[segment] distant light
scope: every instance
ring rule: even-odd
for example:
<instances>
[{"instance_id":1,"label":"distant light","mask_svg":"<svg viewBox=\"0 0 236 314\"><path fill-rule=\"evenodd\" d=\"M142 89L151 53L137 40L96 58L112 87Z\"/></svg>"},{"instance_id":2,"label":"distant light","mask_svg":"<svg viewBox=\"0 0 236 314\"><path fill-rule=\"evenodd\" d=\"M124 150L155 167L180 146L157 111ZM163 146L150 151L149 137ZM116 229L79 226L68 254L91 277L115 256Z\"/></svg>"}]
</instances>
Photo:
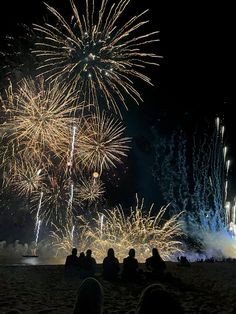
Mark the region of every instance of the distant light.
<instances>
[{"instance_id":1,"label":"distant light","mask_svg":"<svg viewBox=\"0 0 236 314\"><path fill-rule=\"evenodd\" d=\"M99 177L99 173L98 172L94 172L93 175L94 178L98 178Z\"/></svg>"}]
</instances>

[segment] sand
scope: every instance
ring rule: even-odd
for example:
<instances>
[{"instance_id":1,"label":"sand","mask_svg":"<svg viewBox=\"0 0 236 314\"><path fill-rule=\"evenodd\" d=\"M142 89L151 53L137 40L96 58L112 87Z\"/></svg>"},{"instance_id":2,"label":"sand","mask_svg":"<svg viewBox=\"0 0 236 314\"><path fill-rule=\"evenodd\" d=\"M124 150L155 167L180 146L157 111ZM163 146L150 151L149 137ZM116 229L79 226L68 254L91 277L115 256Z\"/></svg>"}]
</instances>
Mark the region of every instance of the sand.
<instances>
[{"instance_id":1,"label":"sand","mask_svg":"<svg viewBox=\"0 0 236 314\"><path fill-rule=\"evenodd\" d=\"M59 314L72 313L73 308L76 297L76 292L81 280L69 283L64 280L64 269L63 265L41 265L39 266L0 266L0 314L4 313L12 308L18 309L24 313L34 314L39 313L55 313ZM166 289L173 292L180 301L185 309L186 313L217 313L224 314L236 313L236 263L232 262L198 263L191 263L191 267L182 267L177 263L168 262L167 265L168 270L175 276L181 279L181 284L164 283ZM134 310L141 292L148 282L140 284L126 284L120 281L116 283L110 283L103 281L98 271L98 278L104 288L105 297L104 314L117 313L127 313L131 310Z\"/></svg>"}]
</instances>

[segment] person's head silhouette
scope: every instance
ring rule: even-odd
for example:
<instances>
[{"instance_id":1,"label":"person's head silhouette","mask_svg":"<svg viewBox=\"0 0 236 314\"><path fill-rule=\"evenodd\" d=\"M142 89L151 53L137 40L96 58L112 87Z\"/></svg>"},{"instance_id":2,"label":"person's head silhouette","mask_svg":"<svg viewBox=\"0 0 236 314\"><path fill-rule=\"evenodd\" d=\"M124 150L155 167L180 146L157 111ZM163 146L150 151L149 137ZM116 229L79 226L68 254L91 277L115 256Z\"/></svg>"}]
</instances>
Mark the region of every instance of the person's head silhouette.
<instances>
[{"instance_id":1,"label":"person's head silhouette","mask_svg":"<svg viewBox=\"0 0 236 314\"><path fill-rule=\"evenodd\" d=\"M160 255L157 248L153 248L152 251L152 255L155 257L160 257Z\"/></svg>"},{"instance_id":2,"label":"person's head silhouette","mask_svg":"<svg viewBox=\"0 0 236 314\"><path fill-rule=\"evenodd\" d=\"M74 248L72 250L72 255L77 255L77 250L78 249Z\"/></svg>"},{"instance_id":3,"label":"person's head silhouette","mask_svg":"<svg viewBox=\"0 0 236 314\"><path fill-rule=\"evenodd\" d=\"M135 249L131 248L129 251L129 256L133 258L135 257Z\"/></svg>"},{"instance_id":4,"label":"person's head silhouette","mask_svg":"<svg viewBox=\"0 0 236 314\"><path fill-rule=\"evenodd\" d=\"M81 284L78 290L77 297L77 298L74 309L73 314L101 314L103 310L103 297L104 295L103 288L99 282L94 278L90 277L87 277Z\"/></svg>"},{"instance_id":5,"label":"person's head silhouette","mask_svg":"<svg viewBox=\"0 0 236 314\"><path fill-rule=\"evenodd\" d=\"M86 256L89 257L91 257L92 253L92 251L93 250L89 249L86 251Z\"/></svg>"},{"instance_id":6,"label":"person's head silhouette","mask_svg":"<svg viewBox=\"0 0 236 314\"><path fill-rule=\"evenodd\" d=\"M107 254L108 257L114 257L115 256L114 251L114 249L113 248L109 248Z\"/></svg>"},{"instance_id":7,"label":"person's head silhouette","mask_svg":"<svg viewBox=\"0 0 236 314\"><path fill-rule=\"evenodd\" d=\"M146 314L167 313L184 314L184 311L182 307L179 302L175 299L173 295L164 289L162 285L158 284L153 284L148 286L142 291L138 305L135 314Z\"/></svg>"}]
</instances>

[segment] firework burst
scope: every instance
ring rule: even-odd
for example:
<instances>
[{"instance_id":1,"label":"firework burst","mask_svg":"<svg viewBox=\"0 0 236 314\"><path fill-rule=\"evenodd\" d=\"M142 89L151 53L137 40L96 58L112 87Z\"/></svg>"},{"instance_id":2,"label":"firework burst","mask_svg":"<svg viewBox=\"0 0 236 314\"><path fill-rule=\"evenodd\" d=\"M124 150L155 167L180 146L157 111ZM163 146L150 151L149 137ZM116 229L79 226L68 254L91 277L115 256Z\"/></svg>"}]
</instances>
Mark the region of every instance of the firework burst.
<instances>
[{"instance_id":1,"label":"firework burst","mask_svg":"<svg viewBox=\"0 0 236 314\"><path fill-rule=\"evenodd\" d=\"M21 164L17 165L16 166L14 170L12 168L12 175L11 175L9 184L11 184L13 188L21 198L25 196L28 197L42 188L44 176L45 175L43 169L38 165L34 163L26 163L22 161Z\"/></svg>"},{"instance_id":2,"label":"firework burst","mask_svg":"<svg viewBox=\"0 0 236 314\"><path fill-rule=\"evenodd\" d=\"M104 170L108 170L111 168L116 166L116 163L121 163L123 157L127 156L126 154L129 148L128 143L130 142L130 138L124 137L123 134L125 129L119 120L109 116L103 112L99 113L93 114L84 119L84 124L80 135L77 140L76 146L78 147L76 155L77 161L82 164L88 169L94 170L100 173Z\"/></svg>"},{"instance_id":3,"label":"firework burst","mask_svg":"<svg viewBox=\"0 0 236 314\"><path fill-rule=\"evenodd\" d=\"M44 159L48 160L50 155L54 156L59 154L63 143L68 145L68 140L69 126L73 123L75 110L73 106L76 96L67 86L61 86L55 81L47 86L42 79L37 82L31 79L24 79L18 87L16 93L8 93L3 108L7 120L1 125L4 130L2 137L2 141L7 143L4 155L8 157L17 153L21 154L23 159L31 159L41 161Z\"/></svg>"},{"instance_id":4,"label":"firework burst","mask_svg":"<svg viewBox=\"0 0 236 314\"><path fill-rule=\"evenodd\" d=\"M93 203L101 199L105 191L104 189L104 185L99 178L90 178L88 179L81 179L79 184L78 187L78 191L77 196L81 201L82 202L88 201L89 203Z\"/></svg>"},{"instance_id":5,"label":"firework burst","mask_svg":"<svg viewBox=\"0 0 236 314\"><path fill-rule=\"evenodd\" d=\"M128 94L137 104L142 100L141 96L134 86L133 78L138 78L152 85L150 78L141 72L146 65L159 65L154 59L159 57L158 55L142 50L149 44L160 40L156 38L158 31L143 34L139 32L142 27L148 23L148 20L142 20L143 16L148 10L130 18L124 24L119 25L119 21L123 14L130 0L119 0L117 4L111 4L106 0L101 1L100 7L96 6L94 0L86 0L86 8L84 13L80 12L75 5L73 0L69 0L73 11L71 21L69 24L60 13L53 8L47 5L47 9L57 18L58 25L52 25L47 22L44 26L34 25L34 30L41 34L42 39L36 43L36 48L33 52L43 60L43 64L39 67L40 72L48 76L47 80L52 80L59 77L63 80L69 81L76 89L83 92L83 100L86 100L89 104L106 103L109 109L111 106L115 111L121 113L118 104L118 99L127 108L124 96Z\"/></svg>"}]
</instances>

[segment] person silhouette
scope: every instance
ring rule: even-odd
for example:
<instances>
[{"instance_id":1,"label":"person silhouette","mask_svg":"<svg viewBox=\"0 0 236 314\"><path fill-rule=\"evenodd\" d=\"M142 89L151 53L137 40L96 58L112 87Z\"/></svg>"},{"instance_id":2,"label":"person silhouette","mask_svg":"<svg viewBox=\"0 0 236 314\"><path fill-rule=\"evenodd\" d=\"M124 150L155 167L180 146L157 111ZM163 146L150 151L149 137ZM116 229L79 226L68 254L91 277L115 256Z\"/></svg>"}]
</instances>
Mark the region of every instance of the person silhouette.
<instances>
[{"instance_id":1,"label":"person silhouette","mask_svg":"<svg viewBox=\"0 0 236 314\"><path fill-rule=\"evenodd\" d=\"M127 281L136 281L140 279L140 275L138 269L138 261L135 257L135 249L131 248L129 251L129 253L128 257L124 258L123 262L122 279L126 280Z\"/></svg>"},{"instance_id":2,"label":"person silhouette","mask_svg":"<svg viewBox=\"0 0 236 314\"><path fill-rule=\"evenodd\" d=\"M178 256L179 265L181 266L185 266L190 267L191 265L186 256L180 256L179 258Z\"/></svg>"},{"instance_id":3,"label":"person silhouette","mask_svg":"<svg viewBox=\"0 0 236 314\"><path fill-rule=\"evenodd\" d=\"M85 253L83 252L81 252L78 258L79 266L79 278L83 279L86 278L86 274L84 265L85 263Z\"/></svg>"},{"instance_id":4,"label":"person silhouette","mask_svg":"<svg viewBox=\"0 0 236 314\"><path fill-rule=\"evenodd\" d=\"M84 278L89 277L90 277L94 276L96 272L96 268L97 264L95 258L92 257L92 250L90 249L89 248L86 252L86 257L85 255L83 266L84 264Z\"/></svg>"},{"instance_id":5,"label":"person silhouette","mask_svg":"<svg viewBox=\"0 0 236 314\"><path fill-rule=\"evenodd\" d=\"M159 253L157 248L153 248L152 251L152 256L146 259L145 264L146 267L149 272L151 272L151 274L149 273L147 273L147 277L149 277L155 279L160 279L164 277L165 276L166 264L161 257Z\"/></svg>"},{"instance_id":6,"label":"person silhouette","mask_svg":"<svg viewBox=\"0 0 236 314\"><path fill-rule=\"evenodd\" d=\"M93 277L89 277L85 279L84 279L79 288L77 294L77 298L74 307L73 314L102 314L103 310L104 294L103 288L99 282L94 278Z\"/></svg>"},{"instance_id":7,"label":"person silhouette","mask_svg":"<svg viewBox=\"0 0 236 314\"><path fill-rule=\"evenodd\" d=\"M153 284L148 286L142 291L135 313L136 314L154 314L158 313L162 314L167 313L184 314L184 310L181 304L179 303L174 295L165 290L163 286L159 284Z\"/></svg>"},{"instance_id":8,"label":"person silhouette","mask_svg":"<svg viewBox=\"0 0 236 314\"><path fill-rule=\"evenodd\" d=\"M117 279L120 268L119 262L117 258L115 257L114 250L113 248L109 248L107 252L107 256L104 258L102 266L102 270L103 278L106 280L111 281Z\"/></svg>"},{"instance_id":9,"label":"person silhouette","mask_svg":"<svg viewBox=\"0 0 236 314\"><path fill-rule=\"evenodd\" d=\"M73 254L67 256L66 258L65 265L65 274L67 279L70 279L78 275L79 271L79 258L77 256L77 249L75 248L73 248L71 253Z\"/></svg>"}]
</instances>

